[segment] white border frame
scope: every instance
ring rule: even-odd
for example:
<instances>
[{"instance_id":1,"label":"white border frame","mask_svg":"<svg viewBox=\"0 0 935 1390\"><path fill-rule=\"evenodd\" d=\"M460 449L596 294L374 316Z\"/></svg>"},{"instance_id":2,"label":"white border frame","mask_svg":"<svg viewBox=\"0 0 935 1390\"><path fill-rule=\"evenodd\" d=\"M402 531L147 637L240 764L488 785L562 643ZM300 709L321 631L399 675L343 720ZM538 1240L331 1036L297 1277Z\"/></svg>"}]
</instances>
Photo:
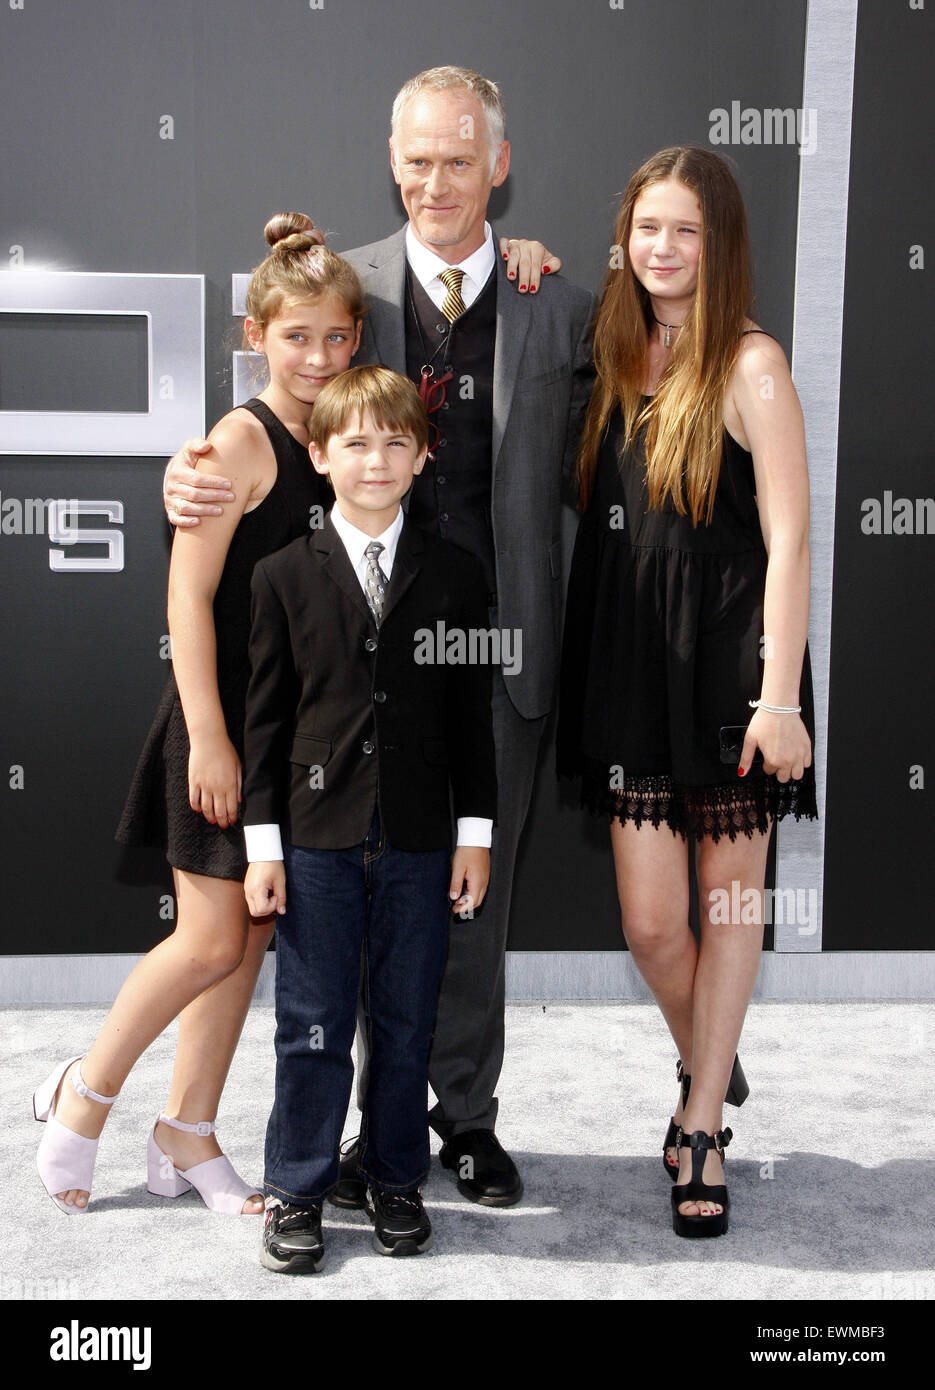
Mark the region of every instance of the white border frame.
<instances>
[{"instance_id":1,"label":"white border frame","mask_svg":"<svg viewBox=\"0 0 935 1390\"><path fill-rule=\"evenodd\" d=\"M792 370L806 421L811 501L811 606L809 644L815 700L815 764L819 822L783 821L777 828L776 890L818 889L818 929L812 936L802 936L794 925L774 928L774 953L821 952L822 939L828 719L834 535L840 382L843 324L851 129L858 0L812 0L808 3L802 109L817 111L817 144L813 153L801 156L797 238Z\"/></svg>"},{"instance_id":2,"label":"white border frame","mask_svg":"<svg viewBox=\"0 0 935 1390\"><path fill-rule=\"evenodd\" d=\"M146 412L44 411L0 411L0 454L23 456L146 456L172 454L183 438L205 434L205 288L203 275L164 275L57 271L21 268L0 271L0 312L35 316L41 314L145 315L149 323L148 408ZM174 391L171 399L160 398L160 380L171 376Z\"/></svg>"}]
</instances>

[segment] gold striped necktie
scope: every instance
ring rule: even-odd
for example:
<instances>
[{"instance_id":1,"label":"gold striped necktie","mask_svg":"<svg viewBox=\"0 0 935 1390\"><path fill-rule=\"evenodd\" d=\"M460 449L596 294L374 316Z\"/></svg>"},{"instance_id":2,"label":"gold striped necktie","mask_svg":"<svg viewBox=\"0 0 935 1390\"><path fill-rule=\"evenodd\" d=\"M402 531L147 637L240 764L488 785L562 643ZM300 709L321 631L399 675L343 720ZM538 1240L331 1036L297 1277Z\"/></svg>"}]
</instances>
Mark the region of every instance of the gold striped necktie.
<instances>
[{"instance_id":1,"label":"gold striped necktie","mask_svg":"<svg viewBox=\"0 0 935 1390\"><path fill-rule=\"evenodd\" d=\"M440 311L451 324L458 317L466 311L466 306L461 294L461 286L464 274L463 269L452 267L438 273L438 277L446 287L447 292Z\"/></svg>"}]
</instances>

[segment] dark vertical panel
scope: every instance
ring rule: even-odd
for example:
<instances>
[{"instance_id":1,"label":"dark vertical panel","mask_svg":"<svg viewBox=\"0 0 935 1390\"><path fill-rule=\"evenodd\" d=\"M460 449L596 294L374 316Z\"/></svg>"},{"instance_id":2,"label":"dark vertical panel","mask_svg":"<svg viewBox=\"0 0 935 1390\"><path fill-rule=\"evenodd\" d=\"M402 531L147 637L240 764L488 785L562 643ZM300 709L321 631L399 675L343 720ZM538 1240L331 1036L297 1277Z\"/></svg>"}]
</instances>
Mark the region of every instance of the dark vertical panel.
<instances>
[{"instance_id":1,"label":"dark vertical panel","mask_svg":"<svg viewBox=\"0 0 935 1390\"><path fill-rule=\"evenodd\" d=\"M903 950L931 948L931 895L926 873L934 827L931 780L935 770L932 718L933 657L931 599L935 565L935 500L928 507L928 523L916 499L934 498L932 437L935 318L932 272L935 189L929 174L935 129L931 96L935 30L933 10L863 0L858 16L848 229L835 542L823 948ZM897 499L912 499L912 533L898 534L900 512ZM913 766L930 779L927 788L910 787ZM911 269L912 246L921 248L928 267ZM881 534L866 532L878 507Z\"/></svg>"}]
</instances>

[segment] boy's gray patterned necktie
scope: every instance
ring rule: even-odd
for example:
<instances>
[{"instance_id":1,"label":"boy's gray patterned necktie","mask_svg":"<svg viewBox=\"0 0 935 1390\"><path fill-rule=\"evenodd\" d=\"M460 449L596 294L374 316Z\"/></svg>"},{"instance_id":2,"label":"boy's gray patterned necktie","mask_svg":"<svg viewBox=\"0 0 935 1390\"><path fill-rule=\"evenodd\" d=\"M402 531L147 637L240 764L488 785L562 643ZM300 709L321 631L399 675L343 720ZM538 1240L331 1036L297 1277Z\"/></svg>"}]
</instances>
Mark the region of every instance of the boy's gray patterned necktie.
<instances>
[{"instance_id":1,"label":"boy's gray patterned necktie","mask_svg":"<svg viewBox=\"0 0 935 1390\"><path fill-rule=\"evenodd\" d=\"M378 556L384 548L382 544L372 540L364 552L368 561L368 568L365 580L367 600L377 626L381 625L387 582L384 573L378 561Z\"/></svg>"}]
</instances>

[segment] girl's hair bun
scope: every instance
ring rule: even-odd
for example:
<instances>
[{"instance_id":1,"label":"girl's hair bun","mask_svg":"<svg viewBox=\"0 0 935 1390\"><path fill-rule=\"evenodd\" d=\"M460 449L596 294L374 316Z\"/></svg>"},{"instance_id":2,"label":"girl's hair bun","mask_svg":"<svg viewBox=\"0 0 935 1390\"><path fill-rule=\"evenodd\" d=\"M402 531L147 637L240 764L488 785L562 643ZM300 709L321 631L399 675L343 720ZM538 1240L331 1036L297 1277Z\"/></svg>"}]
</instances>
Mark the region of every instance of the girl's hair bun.
<instances>
[{"instance_id":1,"label":"girl's hair bun","mask_svg":"<svg viewBox=\"0 0 935 1390\"><path fill-rule=\"evenodd\" d=\"M322 244L322 235L304 213L286 212L274 215L265 226L265 237L271 249L263 261L253 271L247 291L245 304L247 317L262 330L283 311L284 304L309 299L317 301L324 297L333 297L339 300L350 317L358 322L365 312L363 291L356 273L351 265Z\"/></svg>"},{"instance_id":2,"label":"girl's hair bun","mask_svg":"<svg viewBox=\"0 0 935 1390\"><path fill-rule=\"evenodd\" d=\"M268 221L264 229L265 239L269 246L277 251L304 251L319 243L314 231L314 224L308 216L302 213L287 212L276 214Z\"/></svg>"}]
</instances>

